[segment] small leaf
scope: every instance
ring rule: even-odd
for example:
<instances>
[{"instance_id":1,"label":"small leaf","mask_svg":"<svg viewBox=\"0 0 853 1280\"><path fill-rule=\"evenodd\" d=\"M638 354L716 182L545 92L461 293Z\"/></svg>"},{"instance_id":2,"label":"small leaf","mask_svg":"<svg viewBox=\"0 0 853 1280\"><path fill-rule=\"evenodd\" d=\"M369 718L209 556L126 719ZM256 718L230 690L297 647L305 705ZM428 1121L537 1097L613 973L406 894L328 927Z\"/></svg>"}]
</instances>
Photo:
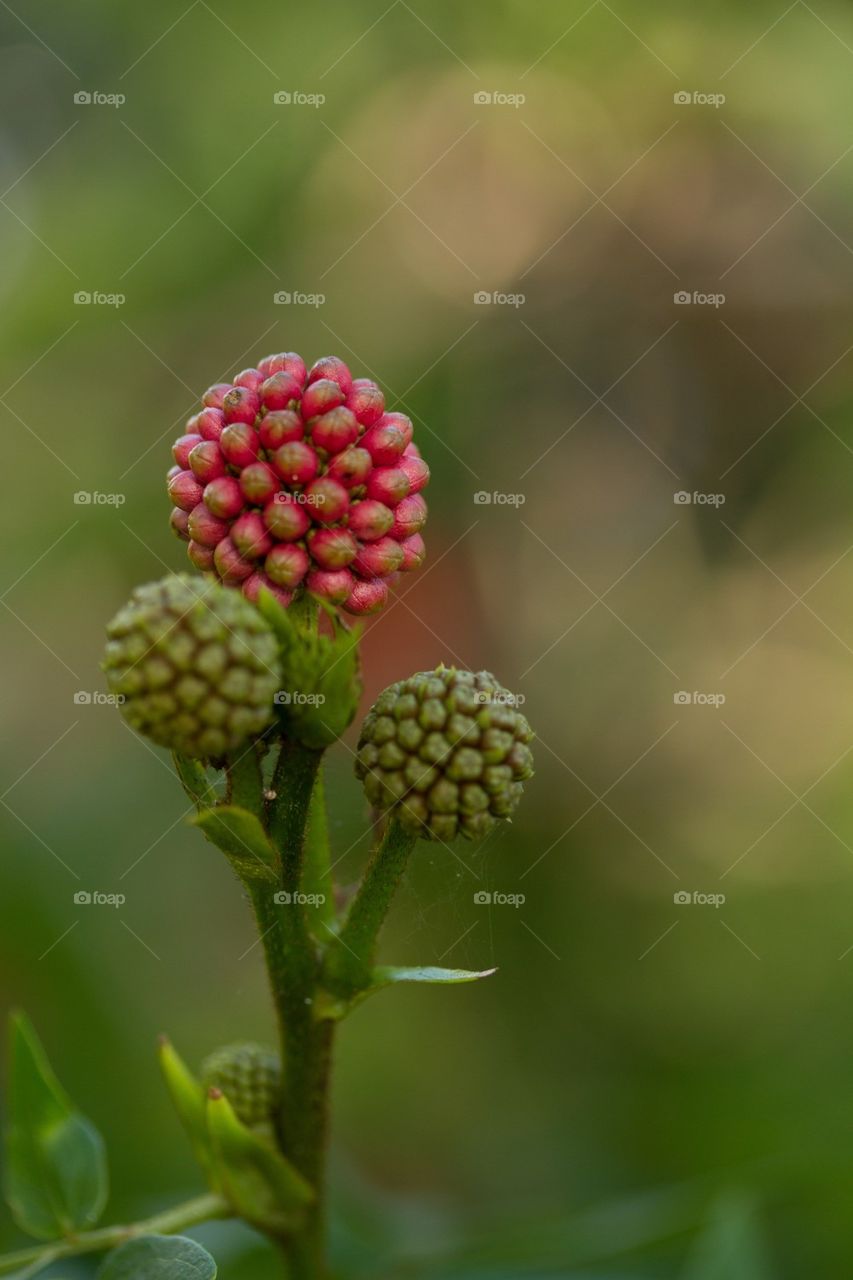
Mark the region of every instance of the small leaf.
<instances>
[{"instance_id":1,"label":"small leaf","mask_svg":"<svg viewBox=\"0 0 853 1280\"><path fill-rule=\"evenodd\" d=\"M8 1116L6 1139L5 1193L17 1225L37 1239L54 1240L83 1228L91 1227L99 1218L107 1199L108 1177L103 1140L93 1124L76 1111L53 1072L35 1032L26 1016L20 1012L10 1019L10 1054Z\"/></svg>"},{"instance_id":2,"label":"small leaf","mask_svg":"<svg viewBox=\"0 0 853 1280\"><path fill-rule=\"evenodd\" d=\"M183 755L178 752L173 752L172 757L174 766L182 786L189 799L199 808L213 806L217 801L217 794L208 779L207 771L202 763L196 759Z\"/></svg>"},{"instance_id":3,"label":"small leaf","mask_svg":"<svg viewBox=\"0 0 853 1280\"><path fill-rule=\"evenodd\" d=\"M391 984L411 982L433 984L458 984L472 982L492 975L498 970L494 968L482 971L471 971L460 969L449 969L432 966L402 967L389 966L380 966L374 969L371 989L377 989Z\"/></svg>"},{"instance_id":4,"label":"small leaf","mask_svg":"<svg viewBox=\"0 0 853 1280\"><path fill-rule=\"evenodd\" d=\"M239 1120L227 1098L217 1089L210 1089L207 1105L207 1122L214 1153L216 1175L224 1193L238 1214L259 1227L280 1231L292 1228L299 1220L305 1207L314 1200L314 1192L307 1182L280 1152Z\"/></svg>"},{"instance_id":5,"label":"small leaf","mask_svg":"<svg viewBox=\"0 0 853 1280\"><path fill-rule=\"evenodd\" d=\"M148 1235L129 1240L108 1255L97 1272L97 1280L214 1280L217 1274L217 1266L210 1254L198 1243L186 1237L176 1236Z\"/></svg>"},{"instance_id":6,"label":"small leaf","mask_svg":"<svg viewBox=\"0 0 853 1280\"><path fill-rule=\"evenodd\" d=\"M205 1171L214 1190L219 1190L213 1171L213 1155L207 1130L206 1115L206 1097L204 1088L192 1074L167 1038L162 1036L158 1048L159 1062L171 1099L191 1143L197 1160Z\"/></svg>"},{"instance_id":7,"label":"small leaf","mask_svg":"<svg viewBox=\"0 0 853 1280\"><path fill-rule=\"evenodd\" d=\"M234 806L221 805L214 808L204 810L190 820L192 824L198 826L209 840L224 852L241 879L253 881L277 881L278 856L258 817L247 810Z\"/></svg>"}]
</instances>

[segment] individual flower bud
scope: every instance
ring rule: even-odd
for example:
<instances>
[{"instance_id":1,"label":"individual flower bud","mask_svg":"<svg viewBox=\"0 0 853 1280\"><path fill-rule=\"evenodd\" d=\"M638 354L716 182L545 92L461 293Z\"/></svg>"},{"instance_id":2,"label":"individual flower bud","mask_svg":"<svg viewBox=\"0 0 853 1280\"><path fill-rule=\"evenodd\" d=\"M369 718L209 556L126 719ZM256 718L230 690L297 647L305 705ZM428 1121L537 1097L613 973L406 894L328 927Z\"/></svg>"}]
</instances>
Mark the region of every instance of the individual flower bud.
<instances>
[{"instance_id":1,"label":"individual flower bud","mask_svg":"<svg viewBox=\"0 0 853 1280\"><path fill-rule=\"evenodd\" d=\"M406 451L400 460L399 466L408 477L411 494L418 494L427 484L430 477L429 466L419 457Z\"/></svg>"},{"instance_id":2,"label":"individual flower bud","mask_svg":"<svg viewBox=\"0 0 853 1280\"><path fill-rule=\"evenodd\" d=\"M288 608L293 599L293 592L277 585L264 573L255 573L246 580L242 587L243 595L255 605L259 601L262 591L269 592L282 608Z\"/></svg>"},{"instance_id":3,"label":"individual flower bud","mask_svg":"<svg viewBox=\"0 0 853 1280\"><path fill-rule=\"evenodd\" d=\"M355 580L349 571L345 568L338 570L315 570L310 573L306 581L308 590L311 594L332 604L343 604L350 596L353 590Z\"/></svg>"},{"instance_id":4,"label":"individual flower bud","mask_svg":"<svg viewBox=\"0 0 853 1280\"><path fill-rule=\"evenodd\" d=\"M216 383L207 389L202 398L202 403L206 406L221 409L225 396L231 388L232 384L226 383Z\"/></svg>"},{"instance_id":5,"label":"individual flower bud","mask_svg":"<svg viewBox=\"0 0 853 1280\"><path fill-rule=\"evenodd\" d=\"M202 572L208 572L214 570L214 548L206 546L200 543L190 540L188 547L188 557L193 565Z\"/></svg>"},{"instance_id":6,"label":"individual flower bud","mask_svg":"<svg viewBox=\"0 0 853 1280\"><path fill-rule=\"evenodd\" d=\"M369 379L355 379L347 396L346 405L354 414L359 423L365 427L372 427L382 416L385 409L385 399L381 390L375 382Z\"/></svg>"},{"instance_id":7,"label":"individual flower bud","mask_svg":"<svg viewBox=\"0 0 853 1280\"><path fill-rule=\"evenodd\" d=\"M267 410L288 410L293 402L298 401L302 393L301 384L287 371L282 370L274 374L263 383L260 389L261 402Z\"/></svg>"},{"instance_id":8,"label":"individual flower bud","mask_svg":"<svg viewBox=\"0 0 853 1280\"><path fill-rule=\"evenodd\" d=\"M217 441L226 424L224 414L220 407L209 407L202 410L196 417L195 429L204 439Z\"/></svg>"},{"instance_id":9,"label":"individual flower bud","mask_svg":"<svg viewBox=\"0 0 853 1280\"><path fill-rule=\"evenodd\" d=\"M178 470L170 476L168 484L168 493L174 505L186 512L190 512L202 501L203 487L191 472Z\"/></svg>"},{"instance_id":10,"label":"individual flower bud","mask_svg":"<svg viewBox=\"0 0 853 1280\"><path fill-rule=\"evenodd\" d=\"M260 398L257 392L241 386L235 386L226 395L223 402L223 411L226 423L242 422L252 426L260 410L261 405Z\"/></svg>"},{"instance_id":11,"label":"individual flower bud","mask_svg":"<svg viewBox=\"0 0 853 1280\"><path fill-rule=\"evenodd\" d=\"M266 357L259 362L258 368L265 379L282 370L291 374L302 387L306 378L306 364L297 353L289 352Z\"/></svg>"},{"instance_id":12,"label":"individual flower bud","mask_svg":"<svg viewBox=\"0 0 853 1280\"><path fill-rule=\"evenodd\" d=\"M187 433L179 438L172 447L173 455L178 466L185 471L189 466L189 456L192 450L197 444L201 443L202 437L196 433Z\"/></svg>"},{"instance_id":13,"label":"individual flower bud","mask_svg":"<svg viewBox=\"0 0 853 1280\"><path fill-rule=\"evenodd\" d=\"M279 1056L271 1049L252 1043L240 1043L218 1049L205 1060L200 1071L202 1085L205 1089L216 1088L227 1098L239 1120L250 1128L272 1134L281 1093L282 1074Z\"/></svg>"},{"instance_id":14,"label":"individual flower bud","mask_svg":"<svg viewBox=\"0 0 853 1280\"><path fill-rule=\"evenodd\" d=\"M367 497L377 500L390 507L394 507L409 495L410 483L407 472L400 466L398 467L376 467L369 476L366 488Z\"/></svg>"},{"instance_id":15,"label":"individual flower bud","mask_svg":"<svg viewBox=\"0 0 853 1280\"><path fill-rule=\"evenodd\" d=\"M346 396L337 383L327 379L319 379L304 390L300 408L303 419L307 421L314 417L344 404Z\"/></svg>"},{"instance_id":16,"label":"individual flower bud","mask_svg":"<svg viewBox=\"0 0 853 1280\"><path fill-rule=\"evenodd\" d=\"M241 512L244 504L244 497L240 484L233 476L223 475L209 482L204 491L204 502L210 512L219 519L224 520L232 519Z\"/></svg>"},{"instance_id":17,"label":"individual flower bud","mask_svg":"<svg viewBox=\"0 0 853 1280\"><path fill-rule=\"evenodd\" d=\"M363 485L369 476L373 467L373 463L369 453L360 447L350 447L333 457L330 461L327 474L337 480L348 489Z\"/></svg>"},{"instance_id":18,"label":"individual flower bud","mask_svg":"<svg viewBox=\"0 0 853 1280\"><path fill-rule=\"evenodd\" d=\"M418 673L385 689L367 715L359 738L356 771L373 806L382 811L390 811L404 827L426 839L448 841L458 834L476 840L492 829L498 820L509 818L520 800L524 780L532 776L531 729L516 705L518 700L486 672L473 673L440 667L434 671Z\"/></svg>"},{"instance_id":19,"label":"individual flower bud","mask_svg":"<svg viewBox=\"0 0 853 1280\"><path fill-rule=\"evenodd\" d=\"M278 478L272 468L266 462L256 462L243 469L241 473L239 482L243 493L250 503L260 506L265 505L273 495L277 493L279 488Z\"/></svg>"},{"instance_id":20,"label":"individual flower bud","mask_svg":"<svg viewBox=\"0 0 853 1280\"><path fill-rule=\"evenodd\" d=\"M411 421L402 414L384 414L377 424L366 431L360 442L361 446L368 450L376 466L393 466L397 464L411 438Z\"/></svg>"},{"instance_id":21,"label":"individual flower bud","mask_svg":"<svg viewBox=\"0 0 853 1280\"><path fill-rule=\"evenodd\" d=\"M278 410L267 413L262 420L260 428L260 442L269 453L274 453L280 446L293 441L301 440L304 436L305 428L301 418L298 413L290 410Z\"/></svg>"},{"instance_id":22,"label":"individual flower bud","mask_svg":"<svg viewBox=\"0 0 853 1280\"><path fill-rule=\"evenodd\" d=\"M254 565L249 561L241 557L240 553L230 537L225 537L217 545L214 552L214 566L219 577L228 585L237 585L247 579L254 571Z\"/></svg>"},{"instance_id":23,"label":"individual flower bud","mask_svg":"<svg viewBox=\"0 0 853 1280\"><path fill-rule=\"evenodd\" d=\"M358 552L358 543L350 531L344 528L319 528L311 532L308 543L312 559L322 568L332 570L347 567L355 558Z\"/></svg>"},{"instance_id":24,"label":"individual flower bud","mask_svg":"<svg viewBox=\"0 0 853 1280\"><path fill-rule=\"evenodd\" d=\"M359 426L352 412L343 406L339 406L313 420L311 424L311 440L315 447L322 449L329 454L335 454L355 443L359 434Z\"/></svg>"},{"instance_id":25,"label":"individual flower bud","mask_svg":"<svg viewBox=\"0 0 853 1280\"><path fill-rule=\"evenodd\" d=\"M348 513L348 526L360 541L365 542L375 541L389 532L394 522L394 513L382 503L372 499L366 499L351 506Z\"/></svg>"},{"instance_id":26,"label":"individual flower bud","mask_svg":"<svg viewBox=\"0 0 853 1280\"><path fill-rule=\"evenodd\" d=\"M427 512L426 504L420 495L413 495L401 501L394 511L394 519L391 531L392 536L402 540L406 539L420 532L426 522Z\"/></svg>"},{"instance_id":27,"label":"individual flower bud","mask_svg":"<svg viewBox=\"0 0 853 1280\"><path fill-rule=\"evenodd\" d=\"M272 539L260 513L256 511L249 511L240 516L232 525L230 535L240 554L246 559L254 559L266 556L273 546Z\"/></svg>"},{"instance_id":28,"label":"individual flower bud","mask_svg":"<svg viewBox=\"0 0 853 1280\"><path fill-rule=\"evenodd\" d=\"M319 472L319 461L316 453L310 445L303 441L293 441L280 447L272 456L272 464L277 475L284 481L290 485L298 487L308 484Z\"/></svg>"},{"instance_id":29,"label":"individual flower bud","mask_svg":"<svg viewBox=\"0 0 853 1280\"><path fill-rule=\"evenodd\" d=\"M343 518L349 506L349 494L344 486L329 476L325 476L311 481L304 490L304 498L313 520L324 525L335 523Z\"/></svg>"},{"instance_id":30,"label":"individual flower bud","mask_svg":"<svg viewBox=\"0 0 853 1280\"><path fill-rule=\"evenodd\" d=\"M418 568L423 564L426 553L426 549L424 541L420 534L415 534L399 543L404 554L403 563L399 566L402 572L410 571Z\"/></svg>"},{"instance_id":31,"label":"individual flower bud","mask_svg":"<svg viewBox=\"0 0 853 1280\"><path fill-rule=\"evenodd\" d=\"M189 456L189 462L191 470L200 483L206 484L217 477L226 474L226 466L218 443L214 441L203 440L193 448Z\"/></svg>"},{"instance_id":32,"label":"individual flower bud","mask_svg":"<svg viewBox=\"0 0 853 1280\"><path fill-rule=\"evenodd\" d=\"M374 542L363 545L353 563L353 567L357 573L365 579L384 578L400 569L404 560L404 552L400 544L393 538L386 536Z\"/></svg>"},{"instance_id":33,"label":"individual flower bud","mask_svg":"<svg viewBox=\"0 0 853 1280\"><path fill-rule=\"evenodd\" d=\"M253 427L243 423L234 423L224 428L219 441L219 446L222 454L226 461L233 466L240 468L246 467L258 461L258 454L260 446L260 437Z\"/></svg>"},{"instance_id":34,"label":"individual flower bud","mask_svg":"<svg viewBox=\"0 0 853 1280\"><path fill-rule=\"evenodd\" d=\"M305 505L296 501L293 495L280 493L264 508L263 517L264 523L274 539L284 542L296 541L304 536L311 524L311 520Z\"/></svg>"},{"instance_id":35,"label":"individual flower bud","mask_svg":"<svg viewBox=\"0 0 853 1280\"><path fill-rule=\"evenodd\" d=\"M175 507L171 513L170 524L174 533L180 538L185 541L189 541L188 520L189 520L188 511Z\"/></svg>"},{"instance_id":36,"label":"individual flower bud","mask_svg":"<svg viewBox=\"0 0 853 1280\"><path fill-rule=\"evenodd\" d=\"M300 584L310 567L310 561L307 551L301 546L295 543L284 543L274 546L267 556L264 565L265 573L275 585L291 590Z\"/></svg>"},{"instance_id":37,"label":"individual flower bud","mask_svg":"<svg viewBox=\"0 0 853 1280\"><path fill-rule=\"evenodd\" d=\"M353 385L353 378L347 365L336 356L325 356L316 361L307 374L307 382L309 386L322 378L337 383L344 395L348 395Z\"/></svg>"},{"instance_id":38,"label":"individual flower bud","mask_svg":"<svg viewBox=\"0 0 853 1280\"><path fill-rule=\"evenodd\" d=\"M377 579L356 581L351 593L345 602L345 608L354 615L365 615L377 612L383 607L387 600L389 592L387 582Z\"/></svg>"},{"instance_id":39,"label":"individual flower bud","mask_svg":"<svg viewBox=\"0 0 853 1280\"><path fill-rule=\"evenodd\" d=\"M234 380L234 385L244 387L257 392L264 380L263 376L257 368L247 368L239 373Z\"/></svg>"},{"instance_id":40,"label":"individual flower bud","mask_svg":"<svg viewBox=\"0 0 853 1280\"><path fill-rule=\"evenodd\" d=\"M205 546L213 548L228 534L228 523L214 516L209 510L205 503L201 502L190 512L188 522L188 531L192 540Z\"/></svg>"},{"instance_id":41,"label":"individual flower bud","mask_svg":"<svg viewBox=\"0 0 853 1280\"><path fill-rule=\"evenodd\" d=\"M104 666L111 692L121 696L120 710L132 727L165 747L198 759L219 759L263 732L274 716L273 697L281 682L277 639L263 615L236 590L187 575L173 575L138 588L109 625Z\"/></svg>"}]
</instances>

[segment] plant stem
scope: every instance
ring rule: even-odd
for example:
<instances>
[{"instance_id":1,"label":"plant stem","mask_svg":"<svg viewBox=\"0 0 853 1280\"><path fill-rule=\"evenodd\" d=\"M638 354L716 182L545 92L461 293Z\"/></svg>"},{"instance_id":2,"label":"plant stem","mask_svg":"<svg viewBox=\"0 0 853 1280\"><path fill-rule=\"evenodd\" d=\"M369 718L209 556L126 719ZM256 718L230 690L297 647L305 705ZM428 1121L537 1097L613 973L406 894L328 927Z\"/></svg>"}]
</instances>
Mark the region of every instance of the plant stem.
<instances>
[{"instance_id":1,"label":"plant stem","mask_svg":"<svg viewBox=\"0 0 853 1280\"><path fill-rule=\"evenodd\" d=\"M323 1275L323 1181L333 1026L313 1016L319 965L317 948L309 932L305 907L301 901L306 826L322 753L285 739L272 784L277 797L269 809L269 832L281 855L281 888L278 896L262 885L255 888L252 895L263 943L279 1025L282 1049L283 1081L278 1133L282 1150L315 1189L317 1198L302 1228L284 1244L293 1280L319 1280Z\"/></svg>"},{"instance_id":2,"label":"plant stem","mask_svg":"<svg viewBox=\"0 0 853 1280\"><path fill-rule=\"evenodd\" d=\"M206 1221L234 1216L230 1206L218 1195L205 1195L174 1207L150 1218L130 1225L118 1225L79 1235L61 1242L26 1249L0 1257L0 1275L9 1275L29 1265L36 1264L43 1258L53 1261L84 1254L108 1251L134 1237L150 1234L175 1234Z\"/></svg>"},{"instance_id":3,"label":"plant stem","mask_svg":"<svg viewBox=\"0 0 853 1280\"><path fill-rule=\"evenodd\" d=\"M374 851L336 943L331 945L325 969L326 982L334 993L349 997L369 986L379 933L387 915L395 893L401 881L417 838L414 834L406 830L395 818L391 818L380 841Z\"/></svg>"},{"instance_id":4,"label":"plant stem","mask_svg":"<svg viewBox=\"0 0 853 1280\"><path fill-rule=\"evenodd\" d=\"M253 743L228 756L226 763L227 785L227 803L260 815L263 807L263 786L260 755L257 746Z\"/></svg>"}]
</instances>

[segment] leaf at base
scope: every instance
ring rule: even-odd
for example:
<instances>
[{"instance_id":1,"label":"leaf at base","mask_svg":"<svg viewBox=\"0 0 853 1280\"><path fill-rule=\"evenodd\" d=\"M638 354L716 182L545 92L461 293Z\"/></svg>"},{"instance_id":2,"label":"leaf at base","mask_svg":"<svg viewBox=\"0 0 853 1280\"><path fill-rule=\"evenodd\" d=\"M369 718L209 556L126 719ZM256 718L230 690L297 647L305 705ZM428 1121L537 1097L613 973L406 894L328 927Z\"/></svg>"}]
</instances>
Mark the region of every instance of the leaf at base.
<instances>
[{"instance_id":1,"label":"leaf at base","mask_svg":"<svg viewBox=\"0 0 853 1280\"><path fill-rule=\"evenodd\" d=\"M54 1074L33 1027L22 1012L10 1018L10 1052L8 1118L5 1149L5 1193L17 1225L37 1239L52 1240L95 1224L104 1208L109 1187L104 1143L96 1127L76 1110Z\"/></svg>"},{"instance_id":2,"label":"leaf at base","mask_svg":"<svg viewBox=\"0 0 853 1280\"><path fill-rule=\"evenodd\" d=\"M190 820L192 824L199 827L207 838L224 852L241 879L253 881L276 881L278 860L276 851L257 816L249 811L235 806L220 805L213 808L204 810Z\"/></svg>"},{"instance_id":3,"label":"leaf at base","mask_svg":"<svg viewBox=\"0 0 853 1280\"><path fill-rule=\"evenodd\" d=\"M198 1243L186 1237L150 1235L136 1238L126 1242L107 1256L97 1273L97 1280L214 1280L217 1274L217 1266L210 1254Z\"/></svg>"}]
</instances>

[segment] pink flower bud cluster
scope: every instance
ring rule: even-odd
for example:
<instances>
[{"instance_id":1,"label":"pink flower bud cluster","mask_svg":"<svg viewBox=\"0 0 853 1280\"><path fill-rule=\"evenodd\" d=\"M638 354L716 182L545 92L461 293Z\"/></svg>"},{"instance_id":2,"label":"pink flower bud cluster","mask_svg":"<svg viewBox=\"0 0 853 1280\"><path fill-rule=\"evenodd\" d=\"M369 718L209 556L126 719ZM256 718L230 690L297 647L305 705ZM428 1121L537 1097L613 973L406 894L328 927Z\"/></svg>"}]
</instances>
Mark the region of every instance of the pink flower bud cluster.
<instances>
[{"instance_id":1,"label":"pink flower bud cluster","mask_svg":"<svg viewBox=\"0 0 853 1280\"><path fill-rule=\"evenodd\" d=\"M383 393L373 380L353 378L345 363L333 355L320 359L308 370L298 354L284 353L263 358L257 367L244 370L229 384L215 384L204 394L202 410L192 416L173 448L175 464L167 476L174 532L187 543L190 561L199 569L215 573L226 585L239 586L251 601L266 587L285 607L304 591L357 615L380 610L398 573L419 567L426 553L421 533L428 512L421 491L429 480L429 470L412 441L412 422L402 413L386 412Z\"/></svg>"}]
</instances>

